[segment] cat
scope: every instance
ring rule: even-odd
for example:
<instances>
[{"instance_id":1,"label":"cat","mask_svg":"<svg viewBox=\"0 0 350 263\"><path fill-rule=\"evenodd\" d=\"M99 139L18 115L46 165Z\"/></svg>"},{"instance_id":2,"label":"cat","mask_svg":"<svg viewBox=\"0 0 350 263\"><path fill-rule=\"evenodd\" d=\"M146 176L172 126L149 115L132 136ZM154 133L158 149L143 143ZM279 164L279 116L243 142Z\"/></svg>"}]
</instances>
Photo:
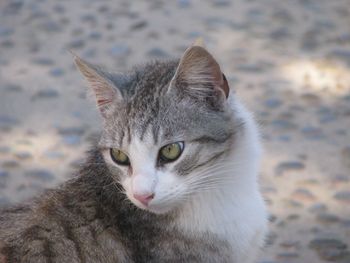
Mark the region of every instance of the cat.
<instances>
[{"instance_id":1,"label":"cat","mask_svg":"<svg viewBox=\"0 0 350 263\"><path fill-rule=\"evenodd\" d=\"M186 50L180 60L161 62L157 61L137 67L125 74L111 73L89 63L74 55L75 63L88 82L94 95L103 120L101 137L97 145L89 152L85 163L74 178L57 188L49 190L31 202L3 209L0 215L0 263L18 263L69 262L73 263L160 262L223 262L246 263L255 262L267 231L267 214L265 204L260 192L257 178L261 149L258 130L252 116L237 99L219 65L205 47L195 43Z\"/></svg>"}]
</instances>

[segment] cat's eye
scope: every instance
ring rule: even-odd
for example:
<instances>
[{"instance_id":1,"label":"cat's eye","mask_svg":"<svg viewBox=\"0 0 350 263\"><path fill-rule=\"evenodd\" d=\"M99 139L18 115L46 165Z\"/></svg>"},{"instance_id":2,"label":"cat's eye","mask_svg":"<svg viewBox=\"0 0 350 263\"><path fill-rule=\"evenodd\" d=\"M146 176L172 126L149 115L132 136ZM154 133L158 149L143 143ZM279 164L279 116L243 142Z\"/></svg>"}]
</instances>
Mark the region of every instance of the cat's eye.
<instances>
[{"instance_id":1,"label":"cat's eye","mask_svg":"<svg viewBox=\"0 0 350 263\"><path fill-rule=\"evenodd\" d=\"M184 148L184 143L182 142L176 142L164 146L160 149L159 154L159 161L163 163L166 163L174 161L179 158Z\"/></svg>"},{"instance_id":2,"label":"cat's eye","mask_svg":"<svg viewBox=\"0 0 350 263\"><path fill-rule=\"evenodd\" d=\"M112 148L110 150L110 154L113 161L116 163L120 165L130 165L130 161L128 157L125 153L118 149Z\"/></svg>"}]
</instances>

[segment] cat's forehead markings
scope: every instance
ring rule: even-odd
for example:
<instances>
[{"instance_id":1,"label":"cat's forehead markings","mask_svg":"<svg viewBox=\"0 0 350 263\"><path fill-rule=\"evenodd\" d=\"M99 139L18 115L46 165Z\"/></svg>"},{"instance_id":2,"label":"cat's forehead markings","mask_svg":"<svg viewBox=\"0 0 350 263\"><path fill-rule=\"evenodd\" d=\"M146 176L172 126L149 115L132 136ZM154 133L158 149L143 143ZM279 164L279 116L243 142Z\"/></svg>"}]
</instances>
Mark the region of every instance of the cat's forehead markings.
<instances>
[{"instance_id":1,"label":"cat's forehead markings","mask_svg":"<svg viewBox=\"0 0 350 263\"><path fill-rule=\"evenodd\" d=\"M142 170L142 167L148 167L152 164L154 164L157 157L158 150L158 146L153 143L149 136L146 136L144 140L142 142L138 136L133 136L132 140L128 146L128 150L131 159L137 167L133 167L137 170Z\"/></svg>"},{"instance_id":2,"label":"cat's forehead markings","mask_svg":"<svg viewBox=\"0 0 350 263\"><path fill-rule=\"evenodd\" d=\"M123 144L123 140L125 136L125 134L124 130L122 130L120 135L119 138L119 148L121 148Z\"/></svg>"},{"instance_id":3,"label":"cat's forehead markings","mask_svg":"<svg viewBox=\"0 0 350 263\"><path fill-rule=\"evenodd\" d=\"M157 125L153 125L152 130L153 139L155 144L158 144L158 139L160 130L160 126L158 123Z\"/></svg>"}]
</instances>

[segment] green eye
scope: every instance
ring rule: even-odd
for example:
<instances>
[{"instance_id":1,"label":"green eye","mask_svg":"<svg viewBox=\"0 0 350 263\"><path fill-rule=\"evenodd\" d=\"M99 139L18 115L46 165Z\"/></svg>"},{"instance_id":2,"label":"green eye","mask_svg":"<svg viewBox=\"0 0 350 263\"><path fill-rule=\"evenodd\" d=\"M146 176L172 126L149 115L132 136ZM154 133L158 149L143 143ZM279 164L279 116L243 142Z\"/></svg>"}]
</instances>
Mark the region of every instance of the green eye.
<instances>
[{"instance_id":1,"label":"green eye","mask_svg":"<svg viewBox=\"0 0 350 263\"><path fill-rule=\"evenodd\" d=\"M113 161L118 164L121 165L130 165L130 161L128 157L125 153L118 149L111 148L110 150L110 154Z\"/></svg>"},{"instance_id":2,"label":"green eye","mask_svg":"<svg viewBox=\"0 0 350 263\"><path fill-rule=\"evenodd\" d=\"M166 163L174 161L179 158L184 148L184 143L182 142L177 142L173 143L166 145L160 149L159 156L159 161Z\"/></svg>"}]
</instances>

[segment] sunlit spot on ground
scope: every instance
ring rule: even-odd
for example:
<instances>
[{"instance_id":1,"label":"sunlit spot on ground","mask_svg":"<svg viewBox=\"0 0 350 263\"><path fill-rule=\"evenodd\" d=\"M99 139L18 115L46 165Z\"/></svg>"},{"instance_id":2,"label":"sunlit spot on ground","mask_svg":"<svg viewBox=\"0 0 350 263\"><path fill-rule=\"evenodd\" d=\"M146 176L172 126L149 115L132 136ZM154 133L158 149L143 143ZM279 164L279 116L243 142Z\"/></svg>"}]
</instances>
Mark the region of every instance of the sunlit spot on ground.
<instances>
[{"instance_id":1,"label":"sunlit spot on ground","mask_svg":"<svg viewBox=\"0 0 350 263\"><path fill-rule=\"evenodd\" d=\"M282 67L282 72L285 78L293 82L295 89L297 89L297 92L323 92L341 96L350 92L350 69L338 63L326 60L318 60L314 61L308 60L297 60L289 63Z\"/></svg>"}]
</instances>

